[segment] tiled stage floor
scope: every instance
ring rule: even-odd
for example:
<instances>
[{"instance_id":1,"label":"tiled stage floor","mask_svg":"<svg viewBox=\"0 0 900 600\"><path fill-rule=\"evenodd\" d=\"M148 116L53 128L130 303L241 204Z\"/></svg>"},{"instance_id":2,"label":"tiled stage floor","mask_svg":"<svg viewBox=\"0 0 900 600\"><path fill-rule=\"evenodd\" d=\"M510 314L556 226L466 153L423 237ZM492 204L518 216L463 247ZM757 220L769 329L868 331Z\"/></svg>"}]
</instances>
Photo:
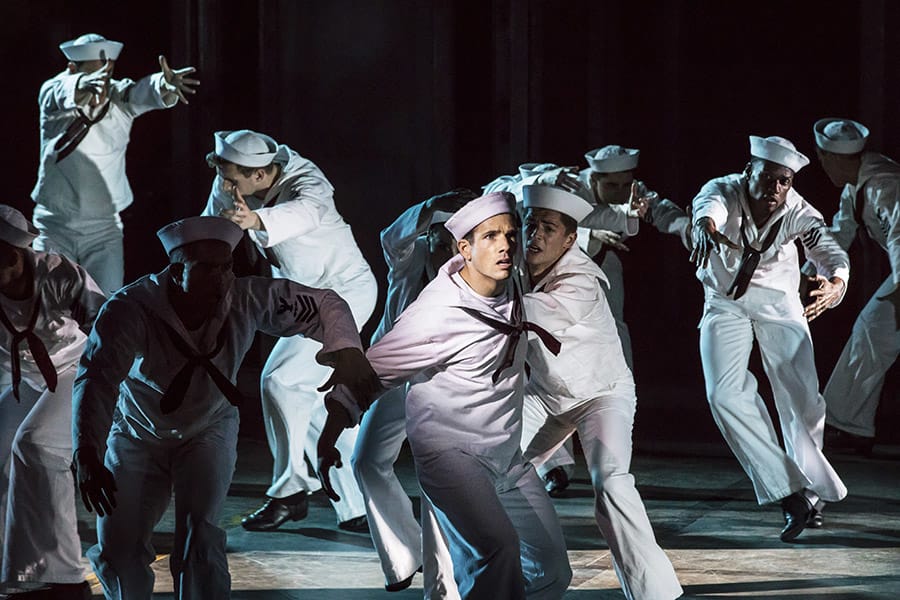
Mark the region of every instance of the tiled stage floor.
<instances>
[{"instance_id":1,"label":"tiled stage floor","mask_svg":"<svg viewBox=\"0 0 900 600\"><path fill-rule=\"evenodd\" d=\"M748 480L721 442L692 443L661 443L637 448L632 468L660 542L673 561L688 598L734 598L858 600L895 600L900 598L900 446L877 446L875 457L835 456L832 460L851 492L843 503L827 506L825 528L805 531L793 545L778 541L782 518L777 506L757 507ZM257 507L265 490L271 464L267 448L256 440L241 440L238 469L224 515L235 599L409 599L421 597L421 580L418 576L409 590L393 594L384 593L382 575L368 536L338 531L333 511L321 492L312 497L310 515L305 521L288 523L275 533L249 533L240 528L240 517ZM610 565L609 553L595 525L592 513L592 492L582 463L566 498L554 500L565 530L575 577L566 599L624 599ZM172 598L167 554L172 532L171 511L159 526L155 541L159 557L153 568L157 572L156 599ZM398 469L410 495L417 497L410 459L404 452ZM93 524L85 512L82 535L87 544L95 537Z\"/></svg>"}]
</instances>

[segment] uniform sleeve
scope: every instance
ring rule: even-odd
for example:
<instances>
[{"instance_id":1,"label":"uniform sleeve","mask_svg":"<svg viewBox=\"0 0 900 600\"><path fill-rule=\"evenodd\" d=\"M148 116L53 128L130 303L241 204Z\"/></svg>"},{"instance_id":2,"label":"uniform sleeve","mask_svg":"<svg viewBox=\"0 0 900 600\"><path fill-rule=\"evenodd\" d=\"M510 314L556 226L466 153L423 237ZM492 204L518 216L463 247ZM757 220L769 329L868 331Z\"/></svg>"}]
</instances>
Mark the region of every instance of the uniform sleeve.
<instances>
[{"instance_id":1,"label":"uniform sleeve","mask_svg":"<svg viewBox=\"0 0 900 600\"><path fill-rule=\"evenodd\" d=\"M482 187L484 194L501 191L506 191L512 193L512 189L515 188L521 179L519 175L505 175L499 177Z\"/></svg>"},{"instance_id":2,"label":"uniform sleeve","mask_svg":"<svg viewBox=\"0 0 900 600\"><path fill-rule=\"evenodd\" d=\"M815 267L815 272L827 278L838 277L849 285L849 258L847 254L833 236L818 211L807 205L806 209L789 222L789 234L798 235L805 252L808 262ZM806 266L803 273L809 273L810 269ZM843 297L833 304L834 306L840 303Z\"/></svg>"},{"instance_id":3,"label":"uniform sleeve","mask_svg":"<svg viewBox=\"0 0 900 600\"><path fill-rule=\"evenodd\" d=\"M75 101L75 94L80 74L70 74L63 72L43 84L39 93L38 101L42 113L52 119L59 111L68 111L78 107Z\"/></svg>"},{"instance_id":4,"label":"uniform sleeve","mask_svg":"<svg viewBox=\"0 0 900 600\"><path fill-rule=\"evenodd\" d=\"M602 248L602 242L591 238L590 234L592 230L606 230L621 235L623 239L637 235L639 228L639 219L628 216L627 207L623 209L626 205L611 205L601 204L595 206L593 210L579 223L577 241L579 247L590 256L596 255Z\"/></svg>"},{"instance_id":5,"label":"uniform sleeve","mask_svg":"<svg viewBox=\"0 0 900 600\"><path fill-rule=\"evenodd\" d=\"M692 202L692 224L697 223L701 219L706 217L711 218L718 230L721 230L727 221L728 212L725 194L725 186L714 180L705 184Z\"/></svg>"},{"instance_id":6,"label":"uniform sleeve","mask_svg":"<svg viewBox=\"0 0 900 600\"><path fill-rule=\"evenodd\" d=\"M119 384L125 379L138 355L138 348L146 347L146 328L143 311L135 310L135 305L114 297L104 305L96 319L80 360L73 391L73 449L85 446L93 447L103 454L119 393Z\"/></svg>"},{"instance_id":7,"label":"uniform sleeve","mask_svg":"<svg viewBox=\"0 0 900 600\"><path fill-rule=\"evenodd\" d=\"M582 320L595 309L602 293L598 280L585 273L578 273L559 277L539 292L530 292L523 296L526 320L542 327L551 333L569 328Z\"/></svg>"},{"instance_id":8,"label":"uniform sleeve","mask_svg":"<svg viewBox=\"0 0 900 600\"><path fill-rule=\"evenodd\" d=\"M873 181L866 187L866 201L872 205L885 238L885 242L892 274L892 279L895 286L900 284L900 180L894 176L889 178L879 178L877 182Z\"/></svg>"},{"instance_id":9,"label":"uniform sleeve","mask_svg":"<svg viewBox=\"0 0 900 600\"><path fill-rule=\"evenodd\" d=\"M415 242L418 237L426 232L429 222L420 223L425 206L424 202L410 207L403 213L388 227L381 232L380 238L387 266L392 271L402 270L402 266L410 260L415 250Z\"/></svg>"},{"instance_id":10,"label":"uniform sleeve","mask_svg":"<svg viewBox=\"0 0 900 600\"><path fill-rule=\"evenodd\" d=\"M834 215L830 231L835 239L844 250L848 250L854 239L859 226L854 217L855 187L847 185L843 188L839 202L839 211Z\"/></svg>"},{"instance_id":11,"label":"uniform sleeve","mask_svg":"<svg viewBox=\"0 0 900 600\"><path fill-rule=\"evenodd\" d=\"M71 310L72 318L78 322L81 329L87 333L90 331L99 312L106 300L105 296L96 283L83 267L74 263L69 263L71 270L71 276L67 278L66 293L66 300Z\"/></svg>"},{"instance_id":12,"label":"uniform sleeve","mask_svg":"<svg viewBox=\"0 0 900 600\"><path fill-rule=\"evenodd\" d=\"M136 82L130 79L112 81L113 89L110 97L119 104L131 117L136 117L151 110L169 108L177 103L178 97L165 81L163 74L159 72L145 77Z\"/></svg>"},{"instance_id":13,"label":"uniform sleeve","mask_svg":"<svg viewBox=\"0 0 900 600\"><path fill-rule=\"evenodd\" d=\"M645 195L649 200L649 221L659 232L678 236L686 247L689 246L687 237L689 233L689 218L684 210L673 202L667 199L661 199L658 193L645 189Z\"/></svg>"},{"instance_id":14,"label":"uniform sleeve","mask_svg":"<svg viewBox=\"0 0 900 600\"><path fill-rule=\"evenodd\" d=\"M258 329L268 335L287 337L299 334L322 343L323 347L317 354L316 359L321 365L334 365L334 352L349 348L363 349L353 316L346 302L335 291L310 287L285 279L253 278L251 293L256 303L253 313L258 315Z\"/></svg>"},{"instance_id":15,"label":"uniform sleeve","mask_svg":"<svg viewBox=\"0 0 900 600\"><path fill-rule=\"evenodd\" d=\"M333 187L320 170L309 160L300 172L290 175L290 199L284 202L280 201L273 206L261 208L255 211L265 227L265 231L250 231L251 238L263 248L271 247L291 238L304 235L319 228L329 213L336 212L333 199Z\"/></svg>"}]
</instances>

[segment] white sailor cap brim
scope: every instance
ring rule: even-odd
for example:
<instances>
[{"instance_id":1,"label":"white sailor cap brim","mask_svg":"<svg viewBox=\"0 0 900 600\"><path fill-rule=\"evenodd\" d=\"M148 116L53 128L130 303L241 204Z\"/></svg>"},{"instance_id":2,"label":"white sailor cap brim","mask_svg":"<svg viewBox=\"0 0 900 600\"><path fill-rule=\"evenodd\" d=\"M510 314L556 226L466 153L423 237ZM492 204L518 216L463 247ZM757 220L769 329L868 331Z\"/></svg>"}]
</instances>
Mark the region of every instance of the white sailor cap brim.
<instances>
[{"instance_id":1,"label":"white sailor cap brim","mask_svg":"<svg viewBox=\"0 0 900 600\"><path fill-rule=\"evenodd\" d=\"M615 145L609 145L591 151L585 154L585 158L592 171L602 173L612 173L628 171L636 169L638 165L640 151L637 149L627 148Z\"/></svg>"},{"instance_id":2,"label":"white sailor cap brim","mask_svg":"<svg viewBox=\"0 0 900 600\"><path fill-rule=\"evenodd\" d=\"M819 148L825 151L837 154L856 154L862 152L869 136L869 129L860 123L849 119L835 118L825 118L817 121L814 125L814 134L816 143Z\"/></svg>"},{"instance_id":3,"label":"white sailor cap brim","mask_svg":"<svg viewBox=\"0 0 900 600\"><path fill-rule=\"evenodd\" d=\"M785 138L777 136L762 137L751 135L749 139L750 145L750 153L752 157L758 158L787 167L796 173L809 163L809 159L795 148L794 144Z\"/></svg>"},{"instance_id":4,"label":"white sailor cap brim","mask_svg":"<svg viewBox=\"0 0 900 600\"><path fill-rule=\"evenodd\" d=\"M525 185L523 189L523 206L526 210L530 208L537 208L553 210L568 216L579 222L587 216L593 209L590 203L578 196L559 187L543 185Z\"/></svg>"},{"instance_id":5,"label":"white sailor cap brim","mask_svg":"<svg viewBox=\"0 0 900 600\"><path fill-rule=\"evenodd\" d=\"M456 212L444 225L456 240L461 240L470 232L474 230L480 223L496 215L515 212L515 198L510 192L500 192L492 192L470 201Z\"/></svg>"},{"instance_id":6,"label":"white sailor cap brim","mask_svg":"<svg viewBox=\"0 0 900 600\"><path fill-rule=\"evenodd\" d=\"M157 231L157 235L168 256L175 249L190 243L208 240L216 240L228 243L233 251L243 235L243 230L236 224L226 218L214 216L200 216L186 218L169 224Z\"/></svg>"},{"instance_id":7,"label":"white sailor cap brim","mask_svg":"<svg viewBox=\"0 0 900 600\"><path fill-rule=\"evenodd\" d=\"M215 154L224 160L245 167L265 167L271 164L277 153L278 146L274 139L264 134L245 129L234 131L218 131L214 133L215 147Z\"/></svg>"},{"instance_id":8,"label":"white sailor cap brim","mask_svg":"<svg viewBox=\"0 0 900 600\"><path fill-rule=\"evenodd\" d=\"M34 239L38 236L38 232L34 226L28 221L20 211L8 205L0 205L0 240L19 248L26 248L30 246Z\"/></svg>"},{"instance_id":9,"label":"white sailor cap brim","mask_svg":"<svg viewBox=\"0 0 900 600\"><path fill-rule=\"evenodd\" d=\"M69 61L78 62L92 60L101 60L101 52L105 55L106 59L111 60L117 59L124 45L123 43L116 41L109 40L97 34L85 34L76 39L67 41L58 46Z\"/></svg>"}]
</instances>

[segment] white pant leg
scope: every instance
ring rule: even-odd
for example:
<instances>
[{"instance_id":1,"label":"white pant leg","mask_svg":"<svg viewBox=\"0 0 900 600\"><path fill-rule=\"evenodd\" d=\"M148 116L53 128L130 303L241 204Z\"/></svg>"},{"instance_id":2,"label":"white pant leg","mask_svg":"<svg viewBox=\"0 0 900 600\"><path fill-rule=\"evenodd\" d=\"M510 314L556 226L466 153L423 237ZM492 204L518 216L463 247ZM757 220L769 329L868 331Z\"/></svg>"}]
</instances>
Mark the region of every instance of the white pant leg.
<instances>
[{"instance_id":1,"label":"white pant leg","mask_svg":"<svg viewBox=\"0 0 900 600\"><path fill-rule=\"evenodd\" d=\"M897 328L892 303L877 299L892 290L894 286L892 278L888 277L861 311L854 324L850 338L836 364L823 393L827 409L827 423L852 434L870 437L875 437L875 418L886 373L894 363L900 353L900 332Z\"/></svg>"},{"instance_id":2,"label":"white pant leg","mask_svg":"<svg viewBox=\"0 0 900 600\"><path fill-rule=\"evenodd\" d=\"M435 514L448 541L460 596L469 600L487 599L494 600L530 598L561 598L571 578L562 532L552 504L535 472L525 463L514 466L516 473L495 474L479 459L462 451L442 449L438 452L416 457L416 466L423 491L434 506ZM498 492L498 477L513 485Z\"/></svg>"},{"instance_id":3,"label":"white pant leg","mask_svg":"<svg viewBox=\"0 0 900 600\"><path fill-rule=\"evenodd\" d=\"M423 578L424 600L460 600L460 596L454 576L454 568L448 542L441 528L433 507L425 493L420 491L421 507Z\"/></svg>"},{"instance_id":4,"label":"white pant leg","mask_svg":"<svg viewBox=\"0 0 900 600\"><path fill-rule=\"evenodd\" d=\"M809 482L805 487L813 491L825 502L835 502L845 498L847 490L840 478L822 452L825 412L825 403L818 391L818 382L813 353L813 346L806 320L801 317L796 321L784 321L772 322L758 319L754 325L763 365L772 387L774 403L779 416L787 459L802 473Z\"/></svg>"},{"instance_id":5,"label":"white pant leg","mask_svg":"<svg viewBox=\"0 0 900 600\"><path fill-rule=\"evenodd\" d=\"M3 565L0 581L37 581L49 583L79 583L85 580L81 562L81 547L78 531L73 478L69 467L71 460L72 387L76 371L74 366L59 374L56 392L43 391L21 424L12 446L12 457L6 530L7 534L3 550ZM23 383L19 389L36 393Z\"/></svg>"},{"instance_id":6,"label":"white pant leg","mask_svg":"<svg viewBox=\"0 0 900 600\"><path fill-rule=\"evenodd\" d=\"M150 600L154 582L154 574L150 567L156 555L151 540L153 529L163 515L171 499L172 479L169 464L170 451L164 443L137 439L120 417L113 425L107 441L105 465L113 474L117 487L115 497L117 505L111 514L96 518L98 543L86 552L94 571L102 585L106 600Z\"/></svg>"},{"instance_id":7,"label":"white pant leg","mask_svg":"<svg viewBox=\"0 0 900 600\"><path fill-rule=\"evenodd\" d=\"M238 416L235 410L231 416L214 423L186 443L172 449L172 458L176 521L170 567L174 583L175 597L181 600L217 600L229 598L231 583L226 556L226 532L218 524L235 468L237 451Z\"/></svg>"},{"instance_id":8,"label":"white pant leg","mask_svg":"<svg viewBox=\"0 0 900 600\"><path fill-rule=\"evenodd\" d=\"M405 385L393 389L381 396L363 416L351 462L354 474L365 499L369 526L375 548L378 553L387 583L395 583L407 578L423 564L422 553L422 531L413 514L412 504L394 471L394 466L406 436L405 425Z\"/></svg>"},{"instance_id":9,"label":"white pant leg","mask_svg":"<svg viewBox=\"0 0 900 600\"><path fill-rule=\"evenodd\" d=\"M624 319L624 307L625 301L623 267L621 261L614 251L608 251L601 267L608 280L608 284L600 282L606 293L607 301L615 321L617 330L622 346L623 353L628 367L633 370L632 346L628 327Z\"/></svg>"},{"instance_id":10,"label":"white pant leg","mask_svg":"<svg viewBox=\"0 0 900 600\"><path fill-rule=\"evenodd\" d=\"M33 246L36 250L59 253L80 265L88 272L104 293L108 295L122 287L124 282L124 257L122 224L117 214L113 218L106 220L94 220L61 226L52 221L37 221L40 234L34 241Z\"/></svg>"},{"instance_id":11,"label":"white pant leg","mask_svg":"<svg viewBox=\"0 0 900 600\"><path fill-rule=\"evenodd\" d=\"M644 506L630 471L632 451L632 430L636 403L634 385L620 385L610 393L579 406L565 415L577 428L590 472L595 494L595 516L600 530L610 548L615 569L626 598L630 600L671 600L680 596L683 592L670 560L657 542Z\"/></svg>"},{"instance_id":12,"label":"white pant leg","mask_svg":"<svg viewBox=\"0 0 900 600\"><path fill-rule=\"evenodd\" d=\"M5 533L9 480L11 467L12 445L19 428L41 395L26 384L20 384L20 401L16 400L11 387L6 388L0 397L0 550L5 538Z\"/></svg>"},{"instance_id":13,"label":"white pant leg","mask_svg":"<svg viewBox=\"0 0 900 600\"><path fill-rule=\"evenodd\" d=\"M332 368L315 363L315 355L323 346L314 340L295 336L277 341L263 369L262 378L262 406L268 441L274 458L273 483L266 493L269 497L282 498L303 490L310 492L320 489L321 485L317 478L309 473L304 455L315 465L317 460L316 442L327 416L324 404L324 394L316 390L329 378ZM365 514L365 503L348 461L340 468L332 469L331 482L341 499L338 503L332 502L340 522ZM352 456L358 429L355 427L344 431L338 439L337 448L345 458Z\"/></svg>"},{"instance_id":14,"label":"white pant leg","mask_svg":"<svg viewBox=\"0 0 900 600\"><path fill-rule=\"evenodd\" d=\"M757 382L748 369L753 340L751 321L749 317L707 307L700 325L700 349L707 396L713 417L733 453L751 480L759 503L763 504L777 501L808 486L810 481L786 454L779 444L772 422L764 402L757 392Z\"/></svg>"},{"instance_id":15,"label":"white pant leg","mask_svg":"<svg viewBox=\"0 0 900 600\"><path fill-rule=\"evenodd\" d=\"M541 478L554 467L575 464L571 452L572 443L571 436L574 431L574 426L565 425L552 418L539 398L530 392L524 394L522 438L520 444L525 459L533 464L538 474Z\"/></svg>"}]
</instances>

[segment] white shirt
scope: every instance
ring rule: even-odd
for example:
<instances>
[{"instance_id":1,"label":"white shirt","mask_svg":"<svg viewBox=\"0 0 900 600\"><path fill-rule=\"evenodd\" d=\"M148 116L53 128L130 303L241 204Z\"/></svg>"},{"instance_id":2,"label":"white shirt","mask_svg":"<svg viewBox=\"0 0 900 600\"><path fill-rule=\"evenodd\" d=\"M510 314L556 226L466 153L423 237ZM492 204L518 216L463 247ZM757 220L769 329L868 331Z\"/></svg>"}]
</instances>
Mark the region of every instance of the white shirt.
<instances>
[{"instance_id":1,"label":"white shirt","mask_svg":"<svg viewBox=\"0 0 900 600\"><path fill-rule=\"evenodd\" d=\"M182 406L167 415L159 407L162 395L187 361L172 342L163 322L167 323L201 353L208 353L216 347L221 335L225 345L210 360L229 380L234 381L238 369L258 330L273 336L303 335L324 343L316 361L331 366L333 352L345 348L362 349L354 320L346 303L331 290L315 289L283 279L249 277L236 279L207 325L202 344L197 345L171 307L167 293L172 275L167 268L160 273L146 276L115 293L104 306L96 321L80 364L73 393L75 449L86 444L102 451L111 424L114 408L118 410L136 437L148 441L190 438L213 422L235 410L202 368L197 367Z\"/></svg>"},{"instance_id":2,"label":"white shirt","mask_svg":"<svg viewBox=\"0 0 900 600\"><path fill-rule=\"evenodd\" d=\"M270 248L280 263L281 269L273 269L274 276L287 278L309 286L333 289L341 295L357 286L360 278L372 278L371 271L357 245L349 226L337 211L333 197L333 187L316 165L284 145L279 145L273 162L283 165L282 174L262 200L252 196L244 198L249 207L256 212L265 227L265 231L249 230L249 235L260 248ZM222 189L222 179L216 175L203 216L218 216L221 210L233 208L233 197Z\"/></svg>"},{"instance_id":3,"label":"white shirt","mask_svg":"<svg viewBox=\"0 0 900 600\"><path fill-rule=\"evenodd\" d=\"M63 256L27 250L27 259L32 262L34 277L34 289L41 292L41 303L33 331L44 344L56 371L60 372L76 364L80 357L87 339L87 333L106 298L84 269ZM25 329L29 322L35 302L34 295L23 301L9 299L0 293L0 304L14 327L20 331ZM22 379L36 390L44 390L46 384L25 342L19 344ZM10 350L12 336L5 327L0 326L0 370L10 371Z\"/></svg>"},{"instance_id":4,"label":"white shirt","mask_svg":"<svg viewBox=\"0 0 900 600\"><path fill-rule=\"evenodd\" d=\"M528 320L544 328L561 343L560 353L554 356L534 334L530 334L527 361L532 370L525 393L537 395L551 414L561 414L613 389L620 384L633 385L633 376L626 363L616 325L601 284L606 279L600 268L576 245L563 254L553 267L524 296L525 308Z\"/></svg>"},{"instance_id":5,"label":"white shirt","mask_svg":"<svg viewBox=\"0 0 900 600\"><path fill-rule=\"evenodd\" d=\"M75 91L80 74L70 74L64 71L43 84L39 93L41 146L38 178L31 197L38 204L44 219L58 218L65 221L113 218L133 202L133 194L126 176L125 160L133 119L147 111L175 106L178 99L166 84L162 72L150 75L136 82L128 79L110 81L108 98L109 108L105 116L93 126L71 154L58 162L54 146L81 110L91 118L97 110L75 104Z\"/></svg>"},{"instance_id":6,"label":"white shirt","mask_svg":"<svg viewBox=\"0 0 900 600\"><path fill-rule=\"evenodd\" d=\"M740 229L742 225L750 243L757 249L775 223L781 220L780 229L771 247L761 255L759 263L749 284L766 293L755 296L776 303L788 297L798 297L799 279L798 251L794 241L800 239L808 259L817 267L817 272L827 278L838 277L849 283L849 261L846 253L835 240L825 225L821 214L791 187L784 204L775 211L761 228L757 228L751 215L747 192L746 177L741 174L733 174L711 180L705 184L693 201L693 223L704 217L711 218L719 231L736 244L742 245ZM720 244L719 251L710 254L708 265L697 269L696 274L709 293L725 298L738 270L742 252Z\"/></svg>"}]
</instances>

